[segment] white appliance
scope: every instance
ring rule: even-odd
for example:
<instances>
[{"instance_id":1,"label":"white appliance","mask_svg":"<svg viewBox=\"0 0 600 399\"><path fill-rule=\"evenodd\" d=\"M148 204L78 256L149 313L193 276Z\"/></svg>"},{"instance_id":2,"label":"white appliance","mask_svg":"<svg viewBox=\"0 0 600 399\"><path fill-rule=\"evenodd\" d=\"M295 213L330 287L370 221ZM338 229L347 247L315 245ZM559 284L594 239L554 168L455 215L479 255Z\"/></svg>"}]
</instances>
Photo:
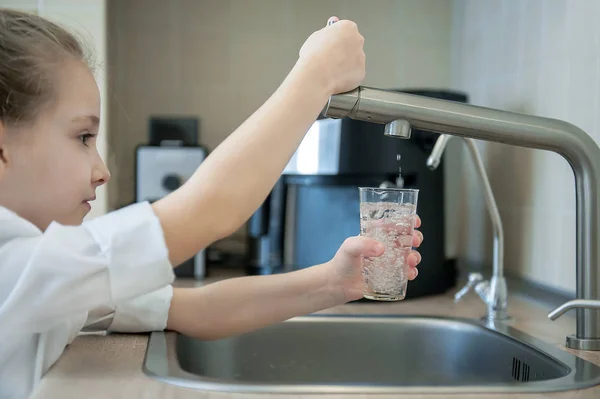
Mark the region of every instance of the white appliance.
<instances>
[{"instance_id":1,"label":"white appliance","mask_svg":"<svg viewBox=\"0 0 600 399\"><path fill-rule=\"evenodd\" d=\"M135 190L136 202L148 201L151 203L167 195L181 186L188 180L207 156L206 148L199 146L151 146L141 145L136 148L136 173ZM180 277L192 277L199 280L204 278L206 274L206 250L203 250L175 269L175 274Z\"/></svg>"}]
</instances>

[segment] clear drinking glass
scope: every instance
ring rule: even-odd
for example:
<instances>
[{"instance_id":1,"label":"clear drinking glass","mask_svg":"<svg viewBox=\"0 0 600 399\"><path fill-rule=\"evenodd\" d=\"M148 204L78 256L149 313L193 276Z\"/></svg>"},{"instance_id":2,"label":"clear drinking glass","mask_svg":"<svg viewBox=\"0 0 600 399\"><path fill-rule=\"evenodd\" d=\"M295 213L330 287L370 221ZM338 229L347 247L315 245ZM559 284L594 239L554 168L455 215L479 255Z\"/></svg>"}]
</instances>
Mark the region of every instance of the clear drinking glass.
<instances>
[{"instance_id":1,"label":"clear drinking glass","mask_svg":"<svg viewBox=\"0 0 600 399\"><path fill-rule=\"evenodd\" d=\"M407 258L412 249L412 240L417 209L418 189L382 188L359 187L360 201L360 214L361 236L365 236L375 239L384 245L386 251L379 257L365 258L363 267L364 287L364 297L369 299L383 301L397 301L405 298L408 280L407 276L408 270Z\"/></svg>"}]
</instances>

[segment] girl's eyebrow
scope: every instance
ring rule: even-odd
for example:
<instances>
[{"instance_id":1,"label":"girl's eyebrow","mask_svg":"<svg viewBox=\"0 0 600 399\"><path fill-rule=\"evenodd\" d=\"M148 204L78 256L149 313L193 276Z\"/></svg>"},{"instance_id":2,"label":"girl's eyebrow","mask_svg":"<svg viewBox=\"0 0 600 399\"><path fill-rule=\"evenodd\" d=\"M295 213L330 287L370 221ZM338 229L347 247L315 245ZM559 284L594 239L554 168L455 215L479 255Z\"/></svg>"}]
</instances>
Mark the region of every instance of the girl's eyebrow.
<instances>
[{"instance_id":1,"label":"girl's eyebrow","mask_svg":"<svg viewBox=\"0 0 600 399\"><path fill-rule=\"evenodd\" d=\"M99 124L99 119L97 116L93 115L89 115L85 116L82 116L76 117L71 121L74 122L87 122L87 121L91 122L94 126L98 126Z\"/></svg>"}]
</instances>

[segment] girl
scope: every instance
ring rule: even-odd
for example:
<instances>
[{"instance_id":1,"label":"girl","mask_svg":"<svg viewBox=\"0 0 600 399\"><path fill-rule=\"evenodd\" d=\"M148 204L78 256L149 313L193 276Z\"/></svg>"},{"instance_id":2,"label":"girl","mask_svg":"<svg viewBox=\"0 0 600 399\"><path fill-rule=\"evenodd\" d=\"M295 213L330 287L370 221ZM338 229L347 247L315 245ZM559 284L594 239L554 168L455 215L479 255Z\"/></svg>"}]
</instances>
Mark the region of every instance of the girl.
<instances>
[{"instance_id":1,"label":"girl","mask_svg":"<svg viewBox=\"0 0 600 399\"><path fill-rule=\"evenodd\" d=\"M203 339L215 339L241 333L357 299L362 296L361 258L382 255L382 245L364 237L349 237L329 262L299 271L280 275L235 278L195 289L172 289L173 268L210 244L236 231L265 199L307 131L331 95L357 87L365 75L363 39L352 21L340 21L313 33L301 47L297 63L273 95L205 160L190 180L178 190L153 204L138 203L83 223L97 189L111 178L95 147L100 117L100 97L88 60L77 40L65 30L38 16L0 9L0 398L27 397L41 377L82 329L93 327L110 331L137 332L168 329ZM420 255L415 251L409 258L413 280ZM419 246L423 236L417 231L412 244Z\"/></svg>"}]
</instances>

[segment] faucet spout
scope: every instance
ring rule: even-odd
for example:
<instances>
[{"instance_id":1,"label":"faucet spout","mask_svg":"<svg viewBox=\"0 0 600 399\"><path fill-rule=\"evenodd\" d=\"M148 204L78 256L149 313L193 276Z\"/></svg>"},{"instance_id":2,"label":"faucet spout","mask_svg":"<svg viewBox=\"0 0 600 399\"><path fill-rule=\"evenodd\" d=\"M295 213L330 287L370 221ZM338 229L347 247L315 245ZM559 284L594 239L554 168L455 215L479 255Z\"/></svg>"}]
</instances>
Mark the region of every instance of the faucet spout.
<instances>
[{"instance_id":1,"label":"faucet spout","mask_svg":"<svg viewBox=\"0 0 600 399\"><path fill-rule=\"evenodd\" d=\"M435 143L431 153L426 162L427 167L431 170L435 170L439 165L448 140L453 136L443 134L438 137Z\"/></svg>"},{"instance_id":2,"label":"faucet spout","mask_svg":"<svg viewBox=\"0 0 600 399\"><path fill-rule=\"evenodd\" d=\"M385 136L407 139L411 137L411 126L407 121L399 119L400 120L395 120L385 125L384 134Z\"/></svg>"},{"instance_id":3,"label":"faucet spout","mask_svg":"<svg viewBox=\"0 0 600 399\"><path fill-rule=\"evenodd\" d=\"M406 120L413 128L482 140L556 152L567 160L574 172L576 185L576 266L577 280L576 291L578 299L600 300L600 148L590 136L576 126L559 120L522 114L444 100L361 86L349 92L331 96L324 111L324 116L335 118L345 117L382 124L387 124L396 120ZM566 340L569 347L600 350L600 310L591 308L577 308L576 337Z\"/></svg>"}]
</instances>

